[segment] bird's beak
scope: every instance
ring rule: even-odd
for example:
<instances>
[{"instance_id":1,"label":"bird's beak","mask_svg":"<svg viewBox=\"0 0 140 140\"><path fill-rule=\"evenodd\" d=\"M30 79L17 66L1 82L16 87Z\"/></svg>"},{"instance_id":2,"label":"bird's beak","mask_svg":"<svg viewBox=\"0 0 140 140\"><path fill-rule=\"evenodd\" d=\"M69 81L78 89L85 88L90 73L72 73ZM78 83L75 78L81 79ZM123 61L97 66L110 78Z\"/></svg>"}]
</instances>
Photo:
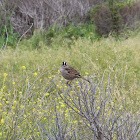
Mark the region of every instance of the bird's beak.
<instances>
[{"instance_id":1,"label":"bird's beak","mask_svg":"<svg viewBox=\"0 0 140 140\"><path fill-rule=\"evenodd\" d=\"M67 65L62 65L65 67Z\"/></svg>"}]
</instances>

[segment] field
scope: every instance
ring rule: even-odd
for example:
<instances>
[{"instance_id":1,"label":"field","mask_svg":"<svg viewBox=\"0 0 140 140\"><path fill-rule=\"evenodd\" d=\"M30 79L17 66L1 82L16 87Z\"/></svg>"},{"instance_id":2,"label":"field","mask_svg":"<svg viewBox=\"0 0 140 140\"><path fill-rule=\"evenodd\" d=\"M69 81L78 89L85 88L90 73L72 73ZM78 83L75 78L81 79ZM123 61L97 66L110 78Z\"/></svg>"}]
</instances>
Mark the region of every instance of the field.
<instances>
[{"instance_id":1,"label":"field","mask_svg":"<svg viewBox=\"0 0 140 140\"><path fill-rule=\"evenodd\" d=\"M13 48L5 45L0 53L0 101L0 135L1 139L83 139L100 139L99 135L101 132L104 138L117 139L125 138L137 139L138 135L139 122L137 118L139 114L140 98L139 94L140 90L140 33L127 39L117 40L111 37L107 38L102 38L98 40L91 41L91 39L83 38L76 39L74 38L70 41L59 36L53 39L51 44L46 45L46 43L42 40L38 42L39 49L33 48L35 40L32 38L27 40L23 40ZM66 61L71 66L78 70L83 76L91 81L91 83L78 79L74 80L71 87L66 85L66 81L60 74L59 68L63 61ZM92 120L94 116L98 117L97 122ZM90 107L91 103L94 109ZM94 102L90 102L91 99Z\"/></svg>"}]
</instances>

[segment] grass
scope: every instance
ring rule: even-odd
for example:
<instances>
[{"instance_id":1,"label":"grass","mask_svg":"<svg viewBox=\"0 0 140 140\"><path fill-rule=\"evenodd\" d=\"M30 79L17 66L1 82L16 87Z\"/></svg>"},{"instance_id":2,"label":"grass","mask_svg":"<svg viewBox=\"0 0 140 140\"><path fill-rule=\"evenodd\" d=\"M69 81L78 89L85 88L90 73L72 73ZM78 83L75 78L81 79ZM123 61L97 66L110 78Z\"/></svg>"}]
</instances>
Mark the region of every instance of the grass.
<instances>
[{"instance_id":1,"label":"grass","mask_svg":"<svg viewBox=\"0 0 140 140\"><path fill-rule=\"evenodd\" d=\"M78 140L79 139L89 135L90 139L93 135L85 126L82 122L80 117L65 104L58 94L58 90L62 91L62 95L67 93L67 86L65 85L66 81L60 75L59 68L63 61L65 61L80 72L84 76L90 79L91 81L101 83L103 77L104 87L108 86L108 80L110 80L113 86L113 94L111 97L113 103L123 109L125 107L128 112L132 110L134 114L139 114L139 105L140 97L139 99L140 83L140 69L139 65L140 59L140 34L121 41L117 41L111 37L104 39L96 40L92 42L90 38L80 38L78 39L72 38L72 42L68 47L68 39L63 39L60 35L52 39L52 43L47 45L42 39L39 43L40 49L32 49L32 43L34 43L34 39L24 40L20 43L16 50L8 46L5 50L1 50L0 73L0 101L1 99L0 108L1 112L0 116L1 122L1 131L0 135L1 139L20 139L24 138L28 139L32 138L40 139L40 137L45 138L42 129L44 127L46 132L52 135L52 130L57 130L56 124L57 118L63 118L63 122L68 123L67 135L72 135L72 131L81 130L76 132ZM81 80L79 79L73 81L72 86L73 91L79 90L78 87ZM59 117L55 116L57 111ZM97 100L98 98L98 92L97 94Z\"/></svg>"}]
</instances>

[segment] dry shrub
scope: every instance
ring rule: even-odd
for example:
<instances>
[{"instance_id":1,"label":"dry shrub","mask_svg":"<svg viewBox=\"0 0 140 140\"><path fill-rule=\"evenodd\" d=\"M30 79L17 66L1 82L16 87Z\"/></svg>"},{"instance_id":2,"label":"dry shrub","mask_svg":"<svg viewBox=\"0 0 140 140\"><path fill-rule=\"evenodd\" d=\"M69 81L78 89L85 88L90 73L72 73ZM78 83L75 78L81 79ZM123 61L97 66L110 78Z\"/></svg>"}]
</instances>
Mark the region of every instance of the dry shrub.
<instances>
[{"instance_id":1,"label":"dry shrub","mask_svg":"<svg viewBox=\"0 0 140 140\"><path fill-rule=\"evenodd\" d=\"M59 25L59 27L67 26L68 25L72 23L74 23L76 24L80 22L84 22L87 20L88 12L94 5L100 4L106 1L108 0L105 0L80 0L0 0L0 8L3 7L5 11L6 11L12 7L13 7L13 3L15 8L11 10L10 11L12 19L12 24L16 32L20 34L23 34L31 25L33 22L34 28L33 26L32 32L36 29L48 29L51 25L51 27L54 25ZM10 6L10 8L6 9L4 6L5 4Z\"/></svg>"},{"instance_id":2,"label":"dry shrub","mask_svg":"<svg viewBox=\"0 0 140 140\"><path fill-rule=\"evenodd\" d=\"M12 0L9 0L8 2L5 0L0 0L0 29L6 25L9 25L10 27L11 22L10 15L12 12L13 11L14 11L15 6L15 2L14 4Z\"/></svg>"},{"instance_id":3,"label":"dry shrub","mask_svg":"<svg viewBox=\"0 0 140 140\"><path fill-rule=\"evenodd\" d=\"M53 25L66 26L71 23L73 22L76 23L83 22L86 20L89 9L95 4L94 0L86 0L88 1L82 0L52 0L27 0L13 0L17 5L12 15L12 23L16 32L20 33L18 34L23 34L29 27L33 22L34 26L34 29L47 29L51 26L52 27ZM6 2L5 0L2 6L2 8L4 4L12 0L7 0ZM103 0L99 0L101 1Z\"/></svg>"}]
</instances>

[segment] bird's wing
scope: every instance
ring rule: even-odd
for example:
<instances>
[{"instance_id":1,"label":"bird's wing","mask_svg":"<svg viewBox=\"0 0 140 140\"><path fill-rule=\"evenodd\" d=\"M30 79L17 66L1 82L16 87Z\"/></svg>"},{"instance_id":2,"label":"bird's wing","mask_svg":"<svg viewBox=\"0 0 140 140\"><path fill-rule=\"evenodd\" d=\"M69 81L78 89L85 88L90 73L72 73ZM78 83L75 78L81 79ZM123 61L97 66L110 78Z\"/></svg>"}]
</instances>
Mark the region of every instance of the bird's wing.
<instances>
[{"instance_id":1,"label":"bird's wing","mask_svg":"<svg viewBox=\"0 0 140 140\"><path fill-rule=\"evenodd\" d=\"M72 74L79 77L82 76L77 72L78 71L71 67L67 68L64 69L67 70L68 73L71 74Z\"/></svg>"}]
</instances>

